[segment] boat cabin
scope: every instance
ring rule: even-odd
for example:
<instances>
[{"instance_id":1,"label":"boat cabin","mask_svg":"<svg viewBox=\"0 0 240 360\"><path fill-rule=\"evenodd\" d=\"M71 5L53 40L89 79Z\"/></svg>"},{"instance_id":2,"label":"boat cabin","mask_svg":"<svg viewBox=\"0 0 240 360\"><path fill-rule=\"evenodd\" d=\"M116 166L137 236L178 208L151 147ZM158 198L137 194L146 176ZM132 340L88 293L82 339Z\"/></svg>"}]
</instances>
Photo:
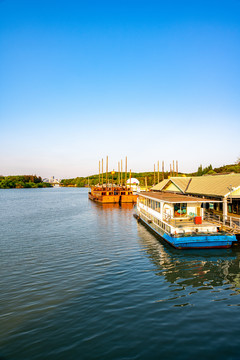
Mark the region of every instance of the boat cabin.
<instances>
[{"instance_id":1,"label":"boat cabin","mask_svg":"<svg viewBox=\"0 0 240 360\"><path fill-rule=\"evenodd\" d=\"M133 190L126 188L128 187L114 186L93 186L92 188L91 186L91 190L89 193L89 199L101 203L136 203L137 199L137 195L133 194Z\"/></svg>"},{"instance_id":2,"label":"boat cabin","mask_svg":"<svg viewBox=\"0 0 240 360\"><path fill-rule=\"evenodd\" d=\"M139 194L137 205L138 210L145 218L148 222L151 221L165 230L169 233L179 234L196 232L203 233L216 233L219 231L218 224L211 223L205 219L205 211L206 205L210 201L207 199L203 199L195 197L178 194L158 192L145 192Z\"/></svg>"}]
</instances>

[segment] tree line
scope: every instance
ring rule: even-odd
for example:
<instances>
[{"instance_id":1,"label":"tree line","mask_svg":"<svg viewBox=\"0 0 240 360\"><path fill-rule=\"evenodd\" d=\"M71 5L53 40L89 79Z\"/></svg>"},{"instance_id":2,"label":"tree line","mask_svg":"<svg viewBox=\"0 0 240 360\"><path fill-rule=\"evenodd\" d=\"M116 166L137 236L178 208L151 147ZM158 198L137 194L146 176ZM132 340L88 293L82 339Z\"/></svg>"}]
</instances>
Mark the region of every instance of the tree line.
<instances>
[{"instance_id":1,"label":"tree line","mask_svg":"<svg viewBox=\"0 0 240 360\"><path fill-rule=\"evenodd\" d=\"M43 182L41 176L31 175L20 175L18 176L0 176L0 189L19 188L41 188L52 187L52 185L48 183ZM225 165L217 168L213 168L211 164L208 166L203 168L200 164L196 172L188 174L184 173L179 173L178 176L199 176L215 174L228 173L240 173L240 157L235 164ZM92 175L88 177L79 177L68 179L62 179L60 183L61 186L65 186L84 187L96 185L99 183L99 175ZM140 187L145 187L147 180L147 186L150 187L158 183L158 174L156 171L154 177L154 172L142 172L140 173L132 172L130 177L139 179ZM111 173L108 173L108 183L118 183L118 174L116 171L112 178ZM171 176L170 172L164 172L164 180ZM163 180L162 171L159 174L159 181ZM125 184L125 171L122 175L123 184ZM103 175L103 182L106 183L106 172ZM127 178L128 180L131 174L127 171ZM102 182L102 173L100 179L100 185Z\"/></svg>"},{"instance_id":2,"label":"tree line","mask_svg":"<svg viewBox=\"0 0 240 360\"><path fill-rule=\"evenodd\" d=\"M233 173L240 173L240 161L239 163L227 165L223 165L223 166L217 168L213 168L211 164L208 166L204 168L203 168L201 164L198 168L198 171L195 173L191 174L191 176L195 176L210 175L216 174Z\"/></svg>"},{"instance_id":3,"label":"tree line","mask_svg":"<svg viewBox=\"0 0 240 360\"><path fill-rule=\"evenodd\" d=\"M35 175L21 175L19 176L0 176L0 189L22 188L41 188L52 187L51 184L43 182L41 177L39 177Z\"/></svg>"},{"instance_id":4,"label":"tree line","mask_svg":"<svg viewBox=\"0 0 240 360\"><path fill-rule=\"evenodd\" d=\"M91 186L99 184L99 175L92 175L88 177L78 177L70 179L62 179L60 183L61 186L69 186L84 187ZM144 187L145 185L146 179L147 181L147 186L153 186L154 184L154 172L146 172L138 173L132 172L131 174L131 178L136 178L137 178L140 183L140 186ZM117 184L119 179L118 177L118 173L116 171L112 178L111 173L108 173L108 183L110 184L112 183ZM156 171L155 173L155 184L159 183L158 182L158 175ZM103 173L103 182L105 185L106 181L106 173ZM125 184L125 171L122 175L123 179L122 178L122 183ZM169 174L169 173L165 172L164 174L164 178L168 178ZM163 172L159 173L159 179L161 182L162 178L162 173ZM127 172L127 179L129 179L130 177L130 172ZM101 173L100 180L100 184L102 184L102 175Z\"/></svg>"},{"instance_id":5,"label":"tree line","mask_svg":"<svg viewBox=\"0 0 240 360\"><path fill-rule=\"evenodd\" d=\"M199 164L198 171L191 173L178 173L178 176L198 176L218 174L229 173L240 173L240 157L235 164L225 165L217 168L213 168L211 164L203 168L203 166ZM99 175L93 175L88 177L78 177L70 179L62 179L60 183L61 186L69 186L84 187L96 185L99 183ZM150 187L158 183L158 174L159 173L155 172L155 178L154 176L154 172L146 172L136 173L132 172L131 175L132 178L136 178L140 181L140 186L143 187L146 185L146 179L147 181L147 186ZM118 183L118 174L116 171L113 177L113 183ZM164 179L168 178L173 175L168 172L164 172ZM108 183L112 183L112 176L109 172L108 177ZM159 181L163 180L162 171L159 174ZM106 172L103 175L103 182L106 183ZM125 182L125 173L123 173L123 185ZM100 185L102 182L102 173L100 179ZM129 172L127 174L127 180L130 176Z\"/></svg>"}]
</instances>

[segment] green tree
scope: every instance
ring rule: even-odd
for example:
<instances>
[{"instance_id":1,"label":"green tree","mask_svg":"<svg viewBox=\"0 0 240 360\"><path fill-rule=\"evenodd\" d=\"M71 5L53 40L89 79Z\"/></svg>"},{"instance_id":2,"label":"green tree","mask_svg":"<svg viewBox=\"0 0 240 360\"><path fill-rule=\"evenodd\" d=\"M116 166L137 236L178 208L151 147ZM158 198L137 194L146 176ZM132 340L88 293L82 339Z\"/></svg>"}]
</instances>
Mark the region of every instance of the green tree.
<instances>
[{"instance_id":1,"label":"green tree","mask_svg":"<svg viewBox=\"0 0 240 360\"><path fill-rule=\"evenodd\" d=\"M203 174L203 169L201 164L198 168L197 175L198 176L202 176Z\"/></svg>"}]
</instances>

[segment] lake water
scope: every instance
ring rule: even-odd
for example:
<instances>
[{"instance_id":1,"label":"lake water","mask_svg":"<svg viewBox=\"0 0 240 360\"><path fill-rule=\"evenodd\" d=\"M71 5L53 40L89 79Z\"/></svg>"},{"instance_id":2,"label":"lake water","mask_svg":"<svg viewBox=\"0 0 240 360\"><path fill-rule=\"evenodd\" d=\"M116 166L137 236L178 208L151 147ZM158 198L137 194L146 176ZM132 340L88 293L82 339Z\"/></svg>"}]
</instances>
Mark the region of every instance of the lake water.
<instances>
[{"instance_id":1,"label":"lake water","mask_svg":"<svg viewBox=\"0 0 240 360\"><path fill-rule=\"evenodd\" d=\"M6 360L63 359L194 359L240 359L240 249L218 250L193 250L183 251L175 250L159 240L143 226L133 219L133 206L99 205L87 199L87 189L69 188L31 189L0 190L0 356Z\"/></svg>"}]
</instances>

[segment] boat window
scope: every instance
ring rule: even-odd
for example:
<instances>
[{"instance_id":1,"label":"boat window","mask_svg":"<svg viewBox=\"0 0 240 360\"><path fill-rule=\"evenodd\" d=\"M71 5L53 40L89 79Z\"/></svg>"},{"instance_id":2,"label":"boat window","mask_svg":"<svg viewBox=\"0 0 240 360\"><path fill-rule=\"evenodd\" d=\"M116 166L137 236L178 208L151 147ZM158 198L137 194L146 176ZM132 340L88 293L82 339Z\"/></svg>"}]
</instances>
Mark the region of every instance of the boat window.
<instances>
[{"instance_id":1,"label":"boat window","mask_svg":"<svg viewBox=\"0 0 240 360\"><path fill-rule=\"evenodd\" d=\"M235 214L237 214L237 202L233 200L232 207L232 212Z\"/></svg>"},{"instance_id":2,"label":"boat window","mask_svg":"<svg viewBox=\"0 0 240 360\"><path fill-rule=\"evenodd\" d=\"M219 211L219 203L214 203L214 210Z\"/></svg>"},{"instance_id":3,"label":"boat window","mask_svg":"<svg viewBox=\"0 0 240 360\"><path fill-rule=\"evenodd\" d=\"M156 202L156 206L155 210L159 212L160 212L160 203L158 202Z\"/></svg>"},{"instance_id":4,"label":"boat window","mask_svg":"<svg viewBox=\"0 0 240 360\"><path fill-rule=\"evenodd\" d=\"M174 204L174 217L177 217L186 216L187 208L187 204L185 203L176 203L178 204Z\"/></svg>"}]
</instances>

